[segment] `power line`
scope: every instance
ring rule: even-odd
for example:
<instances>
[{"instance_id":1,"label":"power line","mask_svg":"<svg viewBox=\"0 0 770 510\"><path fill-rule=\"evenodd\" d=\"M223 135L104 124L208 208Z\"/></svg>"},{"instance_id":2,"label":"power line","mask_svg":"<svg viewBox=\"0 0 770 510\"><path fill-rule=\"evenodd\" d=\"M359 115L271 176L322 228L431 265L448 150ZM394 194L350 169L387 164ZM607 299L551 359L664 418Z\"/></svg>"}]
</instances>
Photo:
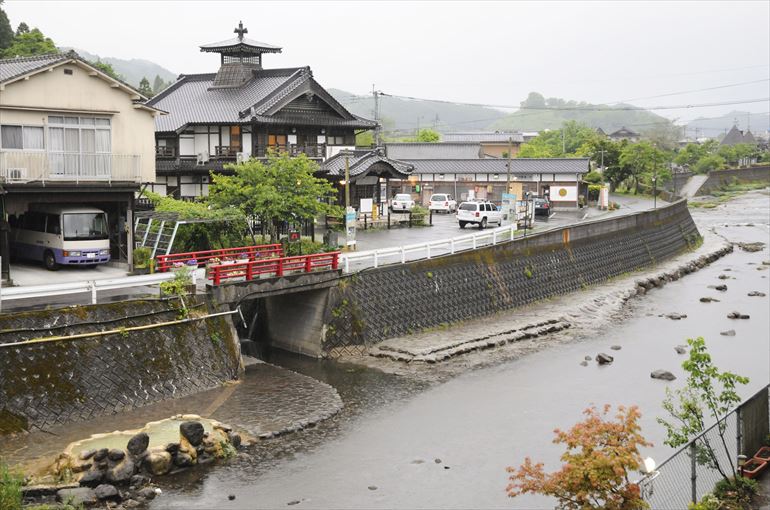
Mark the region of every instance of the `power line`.
<instances>
[{"instance_id":1,"label":"power line","mask_svg":"<svg viewBox=\"0 0 770 510\"><path fill-rule=\"evenodd\" d=\"M681 95L691 93L715 90L740 86L759 83L770 81L770 79L760 79L762 80L757 80L737 83L717 86L707 88L697 89L679 92L675 92L652 96L632 98L609 102L609 104L622 103L633 101Z\"/></svg>"}]
</instances>

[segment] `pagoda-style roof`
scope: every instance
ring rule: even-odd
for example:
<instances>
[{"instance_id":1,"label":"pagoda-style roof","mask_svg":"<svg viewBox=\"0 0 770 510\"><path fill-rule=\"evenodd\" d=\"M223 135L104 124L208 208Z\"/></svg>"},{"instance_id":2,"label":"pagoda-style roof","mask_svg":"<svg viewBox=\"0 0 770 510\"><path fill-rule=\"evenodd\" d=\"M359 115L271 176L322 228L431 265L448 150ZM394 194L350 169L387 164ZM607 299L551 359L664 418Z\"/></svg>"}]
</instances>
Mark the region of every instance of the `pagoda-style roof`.
<instances>
[{"instance_id":1,"label":"pagoda-style roof","mask_svg":"<svg viewBox=\"0 0 770 510\"><path fill-rule=\"evenodd\" d=\"M244 34L248 33L248 29L243 26L241 21L238 27L233 31L238 35L233 38L200 46L201 52L212 52L231 55L248 55L252 54L257 55L263 53L280 53L282 48L274 45L257 41L244 37Z\"/></svg>"},{"instance_id":2,"label":"pagoda-style roof","mask_svg":"<svg viewBox=\"0 0 770 510\"><path fill-rule=\"evenodd\" d=\"M378 148L370 150L357 150L347 153L348 163L348 173L353 181L371 175L390 178L401 179L408 178L414 169L414 165L401 161L388 158L382 148ZM329 177L345 177L345 153L341 152L330 158L322 165L321 171Z\"/></svg>"}]
</instances>

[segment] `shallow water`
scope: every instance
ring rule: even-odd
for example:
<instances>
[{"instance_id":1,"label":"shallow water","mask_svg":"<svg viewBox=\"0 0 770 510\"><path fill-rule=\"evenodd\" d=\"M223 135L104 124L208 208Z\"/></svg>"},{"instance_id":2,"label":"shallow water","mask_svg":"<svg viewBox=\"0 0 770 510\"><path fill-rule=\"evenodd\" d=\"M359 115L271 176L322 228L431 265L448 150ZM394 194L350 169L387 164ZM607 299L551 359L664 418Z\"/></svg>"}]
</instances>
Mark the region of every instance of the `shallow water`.
<instances>
[{"instance_id":1,"label":"shallow water","mask_svg":"<svg viewBox=\"0 0 770 510\"><path fill-rule=\"evenodd\" d=\"M529 496L512 500L505 495L506 466L519 464L526 455L545 461L548 468L557 466L561 448L551 443L553 428L571 426L588 405L609 403L640 406L643 432L655 445L643 453L662 462L672 451L662 443L665 432L656 422L666 387L676 388L683 383L682 357L673 349L690 338L703 335L717 366L748 376L752 382L739 391L746 398L770 382L770 323L768 297L747 297L748 291L759 290L770 296L770 270L758 270L770 256L767 247L761 252L749 253L738 250L700 271L629 302L629 308L599 333L512 361L468 373L433 387L372 370L287 357L276 361L336 386L347 406L341 415L315 429L261 443L234 461L206 471L182 475L164 482L164 496L154 501L152 508L278 508L298 501L297 508L553 508L551 500ZM720 209L697 215L700 229L719 223L752 222L754 226L717 228L717 233L733 241L769 241L770 198L754 193ZM610 351L616 360L609 366L579 366L582 357ZM670 383L649 378L653 369L671 370L679 379ZM734 309L751 315L750 320L734 321L725 316ZM678 322L658 315L671 312L688 315ZM726 293L707 288L722 283L729 287ZM713 296L721 302L699 303L701 296ZM735 337L720 336L720 331L735 329ZM615 343L623 348L617 352L608 349ZM716 278L725 273L732 279Z\"/></svg>"}]
</instances>

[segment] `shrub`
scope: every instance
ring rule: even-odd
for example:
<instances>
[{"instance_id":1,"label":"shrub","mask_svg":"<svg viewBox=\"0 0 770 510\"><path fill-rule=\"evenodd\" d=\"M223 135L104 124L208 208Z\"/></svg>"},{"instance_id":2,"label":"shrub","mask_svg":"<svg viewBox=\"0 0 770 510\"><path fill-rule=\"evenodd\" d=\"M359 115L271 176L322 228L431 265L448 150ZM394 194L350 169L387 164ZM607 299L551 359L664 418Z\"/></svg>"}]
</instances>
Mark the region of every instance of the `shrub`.
<instances>
[{"instance_id":1,"label":"shrub","mask_svg":"<svg viewBox=\"0 0 770 510\"><path fill-rule=\"evenodd\" d=\"M411 215L412 225L426 225L429 212L427 208L417 205L411 208Z\"/></svg>"},{"instance_id":2,"label":"shrub","mask_svg":"<svg viewBox=\"0 0 770 510\"><path fill-rule=\"evenodd\" d=\"M285 254L288 256L305 255L330 251L334 251L335 248L327 246L323 243L314 241L308 238L303 237L299 242L289 243L285 246Z\"/></svg>"},{"instance_id":3,"label":"shrub","mask_svg":"<svg viewBox=\"0 0 770 510\"><path fill-rule=\"evenodd\" d=\"M152 250L148 247L139 247L134 249L133 254L133 263L136 268L145 268L149 266Z\"/></svg>"},{"instance_id":4,"label":"shrub","mask_svg":"<svg viewBox=\"0 0 770 510\"><path fill-rule=\"evenodd\" d=\"M0 509L6 510L20 510L22 507L22 497L21 488L23 480L19 474L10 470L6 465L0 463Z\"/></svg>"},{"instance_id":5,"label":"shrub","mask_svg":"<svg viewBox=\"0 0 770 510\"><path fill-rule=\"evenodd\" d=\"M584 176L583 181L588 183L597 184L601 183L603 180L602 174L598 172L594 171L591 171Z\"/></svg>"},{"instance_id":6,"label":"shrub","mask_svg":"<svg viewBox=\"0 0 770 510\"><path fill-rule=\"evenodd\" d=\"M160 285L161 295L166 296L179 296L186 295L188 286L192 284L192 278L190 269L186 267L175 270L174 279L162 282Z\"/></svg>"}]
</instances>

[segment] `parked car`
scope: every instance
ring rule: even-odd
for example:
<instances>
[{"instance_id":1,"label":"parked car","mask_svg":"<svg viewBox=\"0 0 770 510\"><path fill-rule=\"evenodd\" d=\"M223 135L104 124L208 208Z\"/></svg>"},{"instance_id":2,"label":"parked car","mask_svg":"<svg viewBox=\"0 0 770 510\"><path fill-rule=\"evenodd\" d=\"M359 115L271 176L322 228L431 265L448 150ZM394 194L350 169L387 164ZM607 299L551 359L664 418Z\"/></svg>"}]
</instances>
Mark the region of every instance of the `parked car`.
<instances>
[{"instance_id":1,"label":"parked car","mask_svg":"<svg viewBox=\"0 0 770 510\"><path fill-rule=\"evenodd\" d=\"M534 198L534 210L535 216L544 216L549 217L551 214L551 207L550 203L547 199L543 198Z\"/></svg>"},{"instance_id":2,"label":"parked car","mask_svg":"<svg viewBox=\"0 0 770 510\"><path fill-rule=\"evenodd\" d=\"M430 198L429 206L429 210L434 211L442 211L448 213L452 213L456 211L457 207L457 203L450 194L433 194Z\"/></svg>"},{"instance_id":3,"label":"parked car","mask_svg":"<svg viewBox=\"0 0 770 510\"><path fill-rule=\"evenodd\" d=\"M497 206L487 201L470 201L461 203L457 210L457 218L460 228L464 228L468 224L472 224L477 225L480 229L484 229L490 223L500 226L502 221L502 212L498 210Z\"/></svg>"},{"instance_id":4,"label":"parked car","mask_svg":"<svg viewBox=\"0 0 770 510\"><path fill-rule=\"evenodd\" d=\"M392 212L403 211L409 211L415 206L415 202L409 194L396 194L392 200L391 199L390 209Z\"/></svg>"}]
</instances>

